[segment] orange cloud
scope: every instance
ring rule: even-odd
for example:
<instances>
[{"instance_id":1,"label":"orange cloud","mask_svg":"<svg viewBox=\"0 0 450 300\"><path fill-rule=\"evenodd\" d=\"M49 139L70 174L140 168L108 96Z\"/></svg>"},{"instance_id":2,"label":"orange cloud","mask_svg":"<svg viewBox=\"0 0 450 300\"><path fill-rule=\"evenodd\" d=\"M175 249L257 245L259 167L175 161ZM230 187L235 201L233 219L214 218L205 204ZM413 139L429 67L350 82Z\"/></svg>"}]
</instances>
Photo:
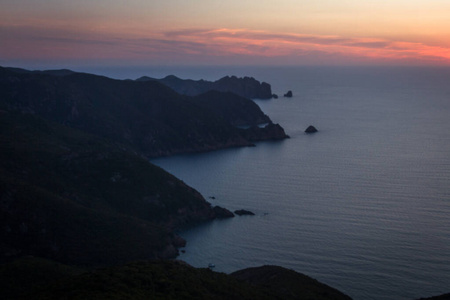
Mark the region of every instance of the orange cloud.
<instances>
[{"instance_id":1,"label":"orange cloud","mask_svg":"<svg viewBox=\"0 0 450 300\"><path fill-rule=\"evenodd\" d=\"M415 59L427 61L439 61L443 63L450 64L450 48L431 45L427 45L423 43L399 41L376 38L350 38L326 35L313 35L286 33L276 33L238 29L216 29L214 30L185 30L166 32L165 37L175 40L182 41L190 40L197 43L219 48L221 52L236 53L243 53L260 56L275 56L294 55L302 52L317 51L333 54L352 55L363 58L383 60L384 59Z\"/></svg>"},{"instance_id":2,"label":"orange cloud","mask_svg":"<svg viewBox=\"0 0 450 300\"><path fill-rule=\"evenodd\" d=\"M255 30L222 28L218 29L189 29L160 32L151 31L145 32L135 32L131 35L122 32L104 31L60 29L56 27L8 26L0 24L0 40L3 44L0 48L0 58L4 61L19 59L48 59L96 61L107 60L133 62L162 63L166 62L219 63L286 63L293 64L331 62L344 63L353 60L364 63L379 62L420 62L426 64L441 64L450 65L450 48L418 42L400 41L378 38L368 38L272 32Z\"/></svg>"}]
</instances>

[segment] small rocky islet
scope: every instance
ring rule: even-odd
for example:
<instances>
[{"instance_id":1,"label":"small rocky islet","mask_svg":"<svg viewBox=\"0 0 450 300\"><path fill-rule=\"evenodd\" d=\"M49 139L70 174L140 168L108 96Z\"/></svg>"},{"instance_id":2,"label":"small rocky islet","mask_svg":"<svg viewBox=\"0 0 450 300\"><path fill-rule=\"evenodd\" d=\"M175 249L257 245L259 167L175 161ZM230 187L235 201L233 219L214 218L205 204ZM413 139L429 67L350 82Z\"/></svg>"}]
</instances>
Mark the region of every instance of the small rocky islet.
<instances>
[{"instance_id":1,"label":"small rocky islet","mask_svg":"<svg viewBox=\"0 0 450 300\"><path fill-rule=\"evenodd\" d=\"M234 212L235 214L240 216L247 215L253 216L256 214L248 210L242 209L238 209L240 210L235 210Z\"/></svg>"},{"instance_id":2,"label":"small rocky islet","mask_svg":"<svg viewBox=\"0 0 450 300\"><path fill-rule=\"evenodd\" d=\"M291 90L288 91L288 92L284 94L284 97L287 98L292 98L293 96L293 94Z\"/></svg>"},{"instance_id":3,"label":"small rocky islet","mask_svg":"<svg viewBox=\"0 0 450 300\"><path fill-rule=\"evenodd\" d=\"M318 130L313 126L311 125L307 127L305 131L305 133L309 134L318 132Z\"/></svg>"}]
</instances>

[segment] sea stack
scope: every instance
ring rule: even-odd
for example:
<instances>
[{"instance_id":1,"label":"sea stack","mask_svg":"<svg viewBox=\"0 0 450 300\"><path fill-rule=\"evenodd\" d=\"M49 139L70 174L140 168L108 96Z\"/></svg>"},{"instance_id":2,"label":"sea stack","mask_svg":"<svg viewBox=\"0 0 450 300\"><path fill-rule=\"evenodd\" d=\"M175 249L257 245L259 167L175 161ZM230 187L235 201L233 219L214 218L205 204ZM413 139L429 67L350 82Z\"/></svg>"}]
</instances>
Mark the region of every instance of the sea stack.
<instances>
[{"instance_id":1,"label":"sea stack","mask_svg":"<svg viewBox=\"0 0 450 300\"><path fill-rule=\"evenodd\" d=\"M289 98L293 97L293 94L291 90L289 90L285 95L284 93L284 97L288 97Z\"/></svg>"},{"instance_id":2,"label":"sea stack","mask_svg":"<svg viewBox=\"0 0 450 300\"><path fill-rule=\"evenodd\" d=\"M314 133L318 131L314 126L310 125L305 131L305 133Z\"/></svg>"},{"instance_id":3,"label":"sea stack","mask_svg":"<svg viewBox=\"0 0 450 300\"><path fill-rule=\"evenodd\" d=\"M234 211L234 213L240 216L245 215L256 215L252 212L247 210L242 209Z\"/></svg>"}]
</instances>

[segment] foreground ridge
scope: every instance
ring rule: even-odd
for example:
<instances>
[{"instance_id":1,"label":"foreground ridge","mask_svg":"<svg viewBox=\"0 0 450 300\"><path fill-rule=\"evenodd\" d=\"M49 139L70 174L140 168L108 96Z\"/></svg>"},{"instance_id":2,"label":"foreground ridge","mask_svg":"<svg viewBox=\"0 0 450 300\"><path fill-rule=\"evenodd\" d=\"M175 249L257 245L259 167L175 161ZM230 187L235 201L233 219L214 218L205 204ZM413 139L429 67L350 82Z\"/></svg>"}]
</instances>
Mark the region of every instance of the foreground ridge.
<instances>
[{"instance_id":1,"label":"foreground ridge","mask_svg":"<svg viewBox=\"0 0 450 300\"><path fill-rule=\"evenodd\" d=\"M346 300L351 298L302 274L279 267L265 266L260 268L268 276L272 275L284 280L278 280L276 286L259 283L248 283L252 276L248 276L243 280L233 274L229 275L212 271L206 268L202 269L195 268L181 261L170 261L166 260L133 262L123 265L93 270L85 270L55 263L50 261L29 257L7 265L0 266L0 276L3 295L11 299L26 299L27 297L43 299L319 299L341 299ZM28 280L24 280L21 273L28 273ZM6 270L10 276L4 276Z\"/></svg>"},{"instance_id":2,"label":"foreground ridge","mask_svg":"<svg viewBox=\"0 0 450 300\"><path fill-rule=\"evenodd\" d=\"M196 96L212 90L224 92L231 92L240 96L252 99L270 99L273 97L270 84L263 82L262 83L252 77L245 77L239 78L235 76L226 76L213 82L212 81L200 80L197 81L188 79L181 79L173 75L170 75L161 79L152 78L145 76L135 79L138 81L157 81L169 87L183 95Z\"/></svg>"}]
</instances>

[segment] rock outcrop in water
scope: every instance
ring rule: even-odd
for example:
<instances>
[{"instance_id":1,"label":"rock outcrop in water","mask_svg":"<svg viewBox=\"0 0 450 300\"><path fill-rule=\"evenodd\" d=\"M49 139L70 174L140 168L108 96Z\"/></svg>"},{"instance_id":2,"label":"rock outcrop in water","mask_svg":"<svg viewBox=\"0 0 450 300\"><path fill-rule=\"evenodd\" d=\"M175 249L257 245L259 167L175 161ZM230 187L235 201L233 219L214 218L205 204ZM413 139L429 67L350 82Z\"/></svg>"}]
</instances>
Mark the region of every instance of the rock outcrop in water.
<instances>
[{"instance_id":1,"label":"rock outcrop in water","mask_svg":"<svg viewBox=\"0 0 450 300\"><path fill-rule=\"evenodd\" d=\"M245 215L253 215L251 216L255 215L254 213L248 210L242 209L234 211L234 213L240 216Z\"/></svg>"},{"instance_id":2,"label":"rock outcrop in water","mask_svg":"<svg viewBox=\"0 0 450 300\"><path fill-rule=\"evenodd\" d=\"M213 209L213 210L215 214L216 218L220 219L229 218L235 217L233 213L230 211L226 209L219 206L215 206Z\"/></svg>"},{"instance_id":3,"label":"rock outcrop in water","mask_svg":"<svg viewBox=\"0 0 450 300\"><path fill-rule=\"evenodd\" d=\"M314 127L314 126L310 125L305 131L305 133L315 133L319 131Z\"/></svg>"},{"instance_id":4,"label":"rock outcrop in water","mask_svg":"<svg viewBox=\"0 0 450 300\"><path fill-rule=\"evenodd\" d=\"M285 95L284 93L284 97L290 98L294 96L293 95L292 91L288 91Z\"/></svg>"}]
</instances>

